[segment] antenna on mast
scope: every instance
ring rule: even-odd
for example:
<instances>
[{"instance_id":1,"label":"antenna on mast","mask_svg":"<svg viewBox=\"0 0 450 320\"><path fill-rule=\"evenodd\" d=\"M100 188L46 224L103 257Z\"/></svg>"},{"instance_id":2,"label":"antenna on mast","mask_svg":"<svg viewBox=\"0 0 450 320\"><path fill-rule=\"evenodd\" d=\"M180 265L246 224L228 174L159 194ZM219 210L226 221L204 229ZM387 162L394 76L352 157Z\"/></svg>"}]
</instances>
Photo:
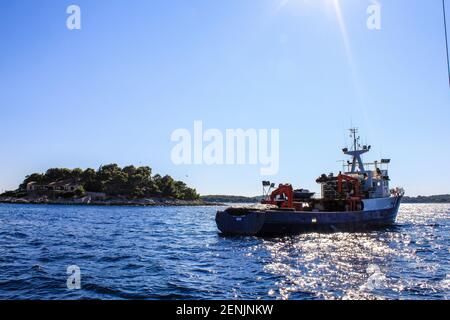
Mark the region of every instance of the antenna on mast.
<instances>
[{"instance_id":1,"label":"antenna on mast","mask_svg":"<svg viewBox=\"0 0 450 320\"><path fill-rule=\"evenodd\" d=\"M350 132L350 136L353 140L353 151L354 151L358 150L359 146L359 141L360 137L358 135L357 137L358 129L359 128L354 127L350 129L349 129L351 133Z\"/></svg>"}]
</instances>

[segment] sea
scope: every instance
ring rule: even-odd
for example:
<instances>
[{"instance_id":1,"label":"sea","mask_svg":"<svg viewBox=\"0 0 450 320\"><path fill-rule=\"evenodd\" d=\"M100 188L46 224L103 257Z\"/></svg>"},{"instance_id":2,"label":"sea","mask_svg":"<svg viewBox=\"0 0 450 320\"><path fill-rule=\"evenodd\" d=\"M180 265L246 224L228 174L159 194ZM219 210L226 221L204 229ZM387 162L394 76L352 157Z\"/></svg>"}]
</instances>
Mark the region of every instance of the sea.
<instances>
[{"instance_id":1,"label":"sea","mask_svg":"<svg viewBox=\"0 0 450 320\"><path fill-rule=\"evenodd\" d=\"M224 207L214 206L188 207L124 207L0 204L0 299L190 299L278 299L301 300L332 299L449 299L450 292L450 204L401 204L396 225L380 230L361 232L308 233L292 236L268 237L240 236L229 237L218 233L215 221L215 213Z\"/></svg>"}]
</instances>

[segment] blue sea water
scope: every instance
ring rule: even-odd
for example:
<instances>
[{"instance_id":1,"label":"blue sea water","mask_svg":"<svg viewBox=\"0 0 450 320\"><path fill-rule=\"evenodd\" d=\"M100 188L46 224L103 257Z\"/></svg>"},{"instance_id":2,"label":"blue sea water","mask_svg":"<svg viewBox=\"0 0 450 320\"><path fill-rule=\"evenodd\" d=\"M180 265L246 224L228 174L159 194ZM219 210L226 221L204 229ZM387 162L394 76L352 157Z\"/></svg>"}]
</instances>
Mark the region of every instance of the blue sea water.
<instances>
[{"instance_id":1,"label":"blue sea water","mask_svg":"<svg viewBox=\"0 0 450 320\"><path fill-rule=\"evenodd\" d=\"M247 237L224 237L217 232L214 218L217 207L124 207L17 205L0 204L0 299L448 299L450 295L450 220L450 205L406 204L401 206L396 226L387 229L362 233L309 233L295 236L271 238ZM81 289L67 289L67 268L75 264L81 269Z\"/></svg>"}]
</instances>

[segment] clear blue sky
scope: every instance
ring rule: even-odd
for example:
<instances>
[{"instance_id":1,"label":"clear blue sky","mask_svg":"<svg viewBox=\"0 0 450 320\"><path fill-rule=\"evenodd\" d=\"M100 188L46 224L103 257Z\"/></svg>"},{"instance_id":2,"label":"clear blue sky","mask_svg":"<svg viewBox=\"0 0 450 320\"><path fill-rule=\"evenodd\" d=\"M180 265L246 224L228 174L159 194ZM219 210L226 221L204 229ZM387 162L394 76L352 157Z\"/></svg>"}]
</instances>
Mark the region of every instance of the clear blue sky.
<instances>
[{"instance_id":1,"label":"clear blue sky","mask_svg":"<svg viewBox=\"0 0 450 320\"><path fill-rule=\"evenodd\" d=\"M368 0L339 0L345 33L337 17L333 0L269 0L109 1L2 0L0 6L0 190L16 188L26 174L43 171L50 167L96 167L108 163L150 165L154 170L186 181L203 194L260 194L260 166L175 166L170 159L172 131L178 128L192 128L194 120L202 120L206 128L280 128L280 172L269 179L318 190L315 180L321 173L340 170L337 160L344 159L340 149L346 142L346 130L352 123L360 128L363 139L374 147L367 160L382 157L392 157L390 172L393 185L405 186L408 195L450 193L450 93L447 76L441 0L381 0L381 31L371 31L366 28ZM82 12L82 30L69 31L66 27L66 8L71 4L80 5ZM446 11L450 18L450 2Z\"/></svg>"}]
</instances>

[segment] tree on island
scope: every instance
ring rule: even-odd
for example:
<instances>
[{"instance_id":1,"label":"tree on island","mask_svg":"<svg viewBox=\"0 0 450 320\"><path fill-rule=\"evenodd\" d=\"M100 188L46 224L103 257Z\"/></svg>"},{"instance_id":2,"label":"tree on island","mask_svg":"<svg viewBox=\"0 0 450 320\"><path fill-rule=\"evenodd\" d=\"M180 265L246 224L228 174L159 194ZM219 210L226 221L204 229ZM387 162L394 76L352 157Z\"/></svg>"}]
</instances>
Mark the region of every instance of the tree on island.
<instances>
[{"instance_id":1,"label":"tree on island","mask_svg":"<svg viewBox=\"0 0 450 320\"><path fill-rule=\"evenodd\" d=\"M61 168L52 168L47 170L45 174L35 173L28 175L19 187L19 191L25 191L29 182L34 182L41 184L47 184L58 181L69 180L77 182L81 187L75 191L75 195L79 196L86 192L102 192L109 196L123 196L135 198L158 197L171 197L176 199L189 200L196 200L200 198L195 189L188 187L184 182L174 180L171 176L167 175L162 177L158 174L152 176L152 169L147 166L136 167L132 165L122 168L115 164L109 164L100 167L97 171L91 168L84 170L77 168L73 169Z\"/></svg>"}]
</instances>

